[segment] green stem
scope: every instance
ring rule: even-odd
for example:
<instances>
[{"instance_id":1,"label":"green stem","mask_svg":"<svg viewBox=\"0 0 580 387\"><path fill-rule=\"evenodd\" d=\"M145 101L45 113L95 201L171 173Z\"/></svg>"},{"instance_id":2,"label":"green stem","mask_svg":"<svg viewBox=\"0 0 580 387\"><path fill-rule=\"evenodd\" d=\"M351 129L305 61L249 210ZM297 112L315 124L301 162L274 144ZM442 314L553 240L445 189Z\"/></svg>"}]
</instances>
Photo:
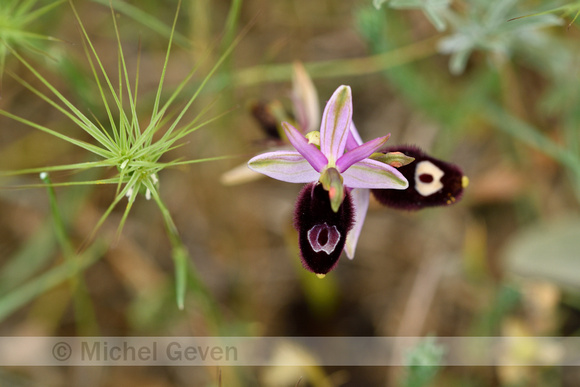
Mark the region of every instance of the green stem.
<instances>
[{"instance_id":1,"label":"green stem","mask_svg":"<svg viewBox=\"0 0 580 387\"><path fill-rule=\"evenodd\" d=\"M48 195L51 212L54 224L54 228L57 240L63 252L64 256L68 259L74 256L74 250L68 237L65 225L59 210L54 189L48 173L44 172L40 174L40 179L45 183Z\"/></svg>"},{"instance_id":2,"label":"green stem","mask_svg":"<svg viewBox=\"0 0 580 387\"><path fill-rule=\"evenodd\" d=\"M375 55L360 58L324 61L306 63L305 66L312 79L342 77L372 74L430 57L437 53L437 41L441 36L434 36L419 42L413 43L406 46ZM293 63L256 66L238 71L233 78L233 84L238 87L255 85L263 83L287 81L292 78Z\"/></svg>"},{"instance_id":3,"label":"green stem","mask_svg":"<svg viewBox=\"0 0 580 387\"><path fill-rule=\"evenodd\" d=\"M490 103L485 109L485 117L496 127L500 130L517 139L523 143L534 148L552 158L563 166L569 169L573 176L575 193L580 203L580 155L575 152L573 145L565 146L558 144L543 134L536 128L510 114L501 108Z\"/></svg>"},{"instance_id":4,"label":"green stem","mask_svg":"<svg viewBox=\"0 0 580 387\"><path fill-rule=\"evenodd\" d=\"M46 184L54 226L56 237L65 258L65 262L76 268L75 274L70 277L69 282L73 300L76 320L79 330L81 334L93 334L97 331L95 323L96 320L90 297L80 269L79 258L75 252L72 243L70 239L56 199L56 195L48 173L43 172L40 175L41 180Z\"/></svg>"},{"instance_id":5,"label":"green stem","mask_svg":"<svg viewBox=\"0 0 580 387\"><path fill-rule=\"evenodd\" d=\"M234 40L235 35L241 10L242 0L232 0L230 8L227 17L225 28L225 32L224 37L222 43L223 48L224 46L224 51L229 47Z\"/></svg>"},{"instance_id":6,"label":"green stem","mask_svg":"<svg viewBox=\"0 0 580 387\"><path fill-rule=\"evenodd\" d=\"M172 247L172 257L174 261L175 269L176 293L176 301L179 309L183 310L185 306L185 297L187 289L187 280L189 279L192 290L196 293L205 311L204 315L210 319L213 326L217 328L221 327L221 314L216 306L217 304L199 276L194 264L180 236L169 211L161 199L155 186L148 179L144 183L150 191L160 210L165 224L166 231Z\"/></svg>"}]
</instances>

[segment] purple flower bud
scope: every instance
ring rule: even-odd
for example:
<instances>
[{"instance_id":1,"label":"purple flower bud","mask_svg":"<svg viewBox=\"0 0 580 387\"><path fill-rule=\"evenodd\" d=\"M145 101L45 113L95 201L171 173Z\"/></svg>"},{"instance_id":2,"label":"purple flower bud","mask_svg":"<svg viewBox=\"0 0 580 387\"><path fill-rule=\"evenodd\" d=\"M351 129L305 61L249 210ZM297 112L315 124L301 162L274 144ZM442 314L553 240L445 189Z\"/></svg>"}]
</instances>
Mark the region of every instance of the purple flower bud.
<instances>
[{"instance_id":1,"label":"purple flower bud","mask_svg":"<svg viewBox=\"0 0 580 387\"><path fill-rule=\"evenodd\" d=\"M398 168L408 181L409 185L407 189L403 190L372 189L372 193L378 201L384 205L397 209L416 210L426 207L451 205L460 199L469 180L456 165L439 160L426 154L418 148L413 146L400 146L398 147L390 147L379 151L383 153L394 152L401 152L410 157L414 157L415 161Z\"/></svg>"},{"instance_id":2,"label":"purple flower bud","mask_svg":"<svg viewBox=\"0 0 580 387\"><path fill-rule=\"evenodd\" d=\"M320 183L309 183L302 189L297 200L295 212L294 225L299 234L299 244L303 266L307 269L317 274L326 274L335 267L344 248L347 234L353 225L354 210L351 199L350 194L346 193L344 200L336 212L332 209L328 193Z\"/></svg>"}]
</instances>

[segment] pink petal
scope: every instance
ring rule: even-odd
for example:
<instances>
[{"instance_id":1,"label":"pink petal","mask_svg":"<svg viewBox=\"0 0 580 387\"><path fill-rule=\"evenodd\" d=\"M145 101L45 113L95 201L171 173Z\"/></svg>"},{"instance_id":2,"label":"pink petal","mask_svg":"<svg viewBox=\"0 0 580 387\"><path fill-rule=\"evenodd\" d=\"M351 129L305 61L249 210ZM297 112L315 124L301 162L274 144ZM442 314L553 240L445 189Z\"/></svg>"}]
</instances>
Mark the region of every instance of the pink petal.
<instances>
[{"instance_id":1,"label":"pink petal","mask_svg":"<svg viewBox=\"0 0 580 387\"><path fill-rule=\"evenodd\" d=\"M312 81L301 62L295 62L293 68L293 75L292 82L293 86L292 95L292 99L294 107L294 113L301 130L304 134L314 130L319 130L320 122L320 108L318 96L316 89L313 84Z\"/></svg>"},{"instance_id":2,"label":"pink petal","mask_svg":"<svg viewBox=\"0 0 580 387\"><path fill-rule=\"evenodd\" d=\"M352 165L362 160L368 158L372 154L382 147L388 140L391 134L378 138L377 138L355 148L341 156L336 163L338 171L342 173Z\"/></svg>"},{"instance_id":3,"label":"pink petal","mask_svg":"<svg viewBox=\"0 0 580 387\"><path fill-rule=\"evenodd\" d=\"M323 114L320 132L321 151L327 157L330 164L334 163L343 155L351 125L352 119L352 97L350 87L342 85L336 90L326 105Z\"/></svg>"},{"instance_id":4,"label":"pink petal","mask_svg":"<svg viewBox=\"0 0 580 387\"><path fill-rule=\"evenodd\" d=\"M309 143L305 136L290 124L283 122L282 125L289 141L294 147L310 164L315 170L319 172L327 166L328 160L320 150L314 145ZM312 181L315 181L319 178L317 178Z\"/></svg>"},{"instance_id":5,"label":"pink petal","mask_svg":"<svg viewBox=\"0 0 580 387\"><path fill-rule=\"evenodd\" d=\"M366 188L389 189L406 189L408 186L408 181L397 169L386 164L370 159L365 159L353 165L341 174L344 180L344 185L350 188Z\"/></svg>"},{"instance_id":6,"label":"pink petal","mask_svg":"<svg viewBox=\"0 0 580 387\"><path fill-rule=\"evenodd\" d=\"M358 132L354 123L355 122L351 122L351 125L349 135L348 135L346 147L347 151L349 151L363 144L362 138L361 138L359 133Z\"/></svg>"},{"instance_id":7,"label":"pink petal","mask_svg":"<svg viewBox=\"0 0 580 387\"><path fill-rule=\"evenodd\" d=\"M352 189L350 192L355 211L354 218L354 227L348 232L345 247L344 249L346 254L349 259L353 259L354 257L357 244L366 216L369 204L370 190L368 189Z\"/></svg>"},{"instance_id":8,"label":"pink petal","mask_svg":"<svg viewBox=\"0 0 580 387\"><path fill-rule=\"evenodd\" d=\"M293 183L305 183L317 181L320 175L300 153L293 151L275 151L257 155L248 162L248 167L254 171L258 172L278 180Z\"/></svg>"}]
</instances>

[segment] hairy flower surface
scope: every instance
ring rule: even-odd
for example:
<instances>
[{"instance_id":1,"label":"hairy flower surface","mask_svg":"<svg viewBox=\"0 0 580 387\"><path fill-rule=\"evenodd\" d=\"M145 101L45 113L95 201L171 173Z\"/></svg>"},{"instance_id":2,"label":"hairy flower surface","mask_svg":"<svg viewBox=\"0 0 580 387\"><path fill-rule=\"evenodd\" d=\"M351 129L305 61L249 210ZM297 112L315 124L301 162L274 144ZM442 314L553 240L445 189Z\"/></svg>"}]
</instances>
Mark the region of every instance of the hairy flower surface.
<instances>
[{"instance_id":1,"label":"hairy flower surface","mask_svg":"<svg viewBox=\"0 0 580 387\"><path fill-rule=\"evenodd\" d=\"M460 200L464 190L468 185L469 181L458 166L438 159L428 155L419 148L412 146L388 147L380 152L385 153L397 151L414 158L414 162L400 167L399 171L405 175L409 182L409 187L405 190L400 191L386 190L372 190L373 195L382 204L394 208L406 210L417 210L430 207L451 205Z\"/></svg>"},{"instance_id":2,"label":"hairy flower surface","mask_svg":"<svg viewBox=\"0 0 580 387\"><path fill-rule=\"evenodd\" d=\"M299 244L303 266L316 274L323 275L327 273L335 267L345 246L346 236L353 225L353 217L354 209L348 192L338 211L332 211L328 194L319 183L309 183L303 189L299 195L296 206L294 224L299 233Z\"/></svg>"}]
</instances>

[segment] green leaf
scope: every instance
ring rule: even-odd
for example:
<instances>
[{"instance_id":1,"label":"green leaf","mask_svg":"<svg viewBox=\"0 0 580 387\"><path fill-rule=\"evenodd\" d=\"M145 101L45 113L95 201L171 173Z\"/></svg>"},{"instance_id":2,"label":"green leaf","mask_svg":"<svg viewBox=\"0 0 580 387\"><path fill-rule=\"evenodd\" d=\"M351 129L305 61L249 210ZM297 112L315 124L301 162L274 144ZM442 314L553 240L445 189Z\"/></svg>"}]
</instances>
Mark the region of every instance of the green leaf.
<instances>
[{"instance_id":1,"label":"green leaf","mask_svg":"<svg viewBox=\"0 0 580 387\"><path fill-rule=\"evenodd\" d=\"M552 222L539 223L521 231L511 239L505 250L505 259L507 272L514 275L550 281L569 288L580 289L580 282L578 276L580 272L580 218L573 217L559 219Z\"/></svg>"},{"instance_id":2,"label":"green leaf","mask_svg":"<svg viewBox=\"0 0 580 387\"><path fill-rule=\"evenodd\" d=\"M373 0L373 4L376 9L379 10L382 6L382 5L388 1L389 0Z\"/></svg>"},{"instance_id":3,"label":"green leaf","mask_svg":"<svg viewBox=\"0 0 580 387\"><path fill-rule=\"evenodd\" d=\"M40 295L65 281L75 277L80 272L88 268L100 258L104 249L102 243L96 243L89 248L86 252L75 259L67 261L49 270L45 273L33 279L0 298L0 322L16 310Z\"/></svg>"},{"instance_id":4,"label":"green leaf","mask_svg":"<svg viewBox=\"0 0 580 387\"><path fill-rule=\"evenodd\" d=\"M437 374L445 354L445 348L437 344L433 337L427 337L420 342L413 348L409 352L406 357L407 364L405 377L400 385L403 387L426 387L432 385Z\"/></svg>"}]
</instances>

